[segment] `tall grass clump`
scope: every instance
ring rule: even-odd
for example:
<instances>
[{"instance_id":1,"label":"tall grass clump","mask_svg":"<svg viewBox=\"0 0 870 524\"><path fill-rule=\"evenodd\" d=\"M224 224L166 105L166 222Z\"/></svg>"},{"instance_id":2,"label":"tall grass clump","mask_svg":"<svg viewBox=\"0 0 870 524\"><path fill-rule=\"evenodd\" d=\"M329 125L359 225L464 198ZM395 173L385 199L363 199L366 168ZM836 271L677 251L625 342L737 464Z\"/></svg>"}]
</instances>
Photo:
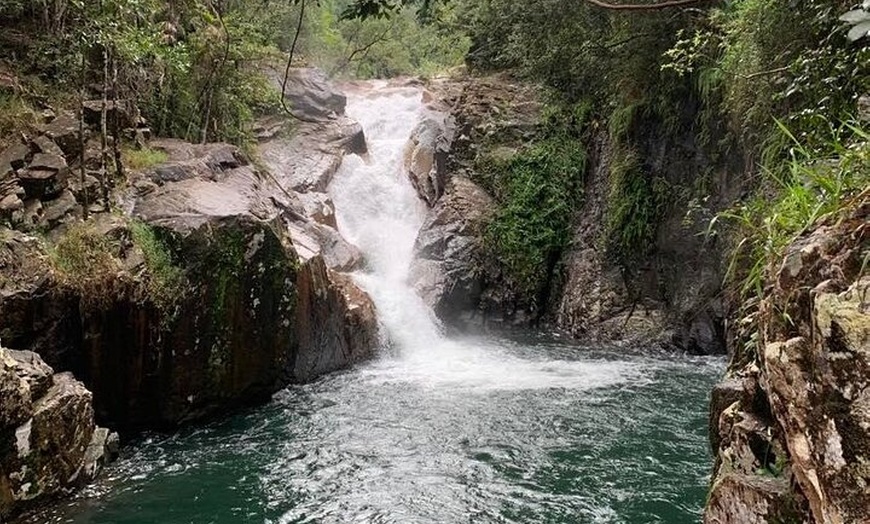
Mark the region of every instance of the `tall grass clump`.
<instances>
[{"instance_id":1,"label":"tall grass clump","mask_svg":"<svg viewBox=\"0 0 870 524\"><path fill-rule=\"evenodd\" d=\"M121 267L110 240L95 228L92 222L83 222L72 225L54 245L48 248L49 260L60 283L76 292L84 304L99 304L110 300L113 295L114 285Z\"/></svg>"},{"instance_id":2,"label":"tall grass clump","mask_svg":"<svg viewBox=\"0 0 870 524\"><path fill-rule=\"evenodd\" d=\"M147 286L149 297L159 307L168 310L174 304L185 284L184 271L175 264L170 245L158 233L154 228L138 220L134 220L129 224L134 244L142 251L148 271Z\"/></svg>"},{"instance_id":3,"label":"tall grass clump","mask_svg":"<svg viewBox=\"0 0 870 524\"><path fill-rule=\"evenodd\" d=\"M870 133L864 124L849 122L831 127L825 150L810 150L784 125L777 121L777 128L791 144L787 159L778 166L762 168L762 187L753 198L717 215L711 224L711 230L719 223L724 221L736 228L738 241L731 258L726 277L735 285L741 302L740 319L741 332L739 336L744 342L744 356L754 356L758 339L756 320L758 308L764 289L767 269L779 262L789 244L823 220L834 218L847 212L870 187Z\"/></svg>"}]
</instances>

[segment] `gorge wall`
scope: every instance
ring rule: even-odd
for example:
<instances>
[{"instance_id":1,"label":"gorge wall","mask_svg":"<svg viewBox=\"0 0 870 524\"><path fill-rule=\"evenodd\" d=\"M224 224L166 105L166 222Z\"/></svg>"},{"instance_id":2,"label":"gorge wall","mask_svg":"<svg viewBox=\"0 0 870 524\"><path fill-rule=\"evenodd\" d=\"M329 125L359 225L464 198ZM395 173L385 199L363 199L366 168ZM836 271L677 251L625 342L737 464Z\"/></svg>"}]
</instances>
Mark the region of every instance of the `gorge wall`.
<instances>
[{"instance_id":1,"label":"gorge wall","mask_svg":"<svg viewBox=\"0 0 870 524\"><path fill-rule=\"evenodd\" d=\"M447 325L552 325L584 340L658 345L695 353L724 353L725 305L721 297L725 245L703 235L714 210L732 202L742 188L734 171L726 166L714 171L701 146L689 135L675 141L654 139L660 133L654 128L638 131L647 179L661 180L675 191L691 185L699 172L710 171L705 182L713 186L706 210L691 215L689 197L672 199L660 218L650 251L630 266L622 263L607 245L607 226L613 180L615 145L606 130L590 123L588 157L581 193L571 213L571 240L549 269L550 279L538 297L524 293L511 281L492 246L487 244L485 229L500 204L492 189L499 182L488 179L481 163L512 157L540 138L544 124L542 95L536 88L505 76L435 82L429 87L441 101L430 108L442 117L430 119L406 163L410 177L417 181L425 171L426 188L420 195L433 208L418 240L418 261L414 271L419 289ZM420 149L429 151L424 162Z\"/></svg>"},{"instance_id":2,"label":"gorge wall","mask_svg":"<svg viewBox=\"0 0 870 524\"><path fill-rule=\"evenodd\" d=\"M704 520L709 524L730 522L767 523L780 522L861 523L870 521L868 486L870 482L870 418L868 393L870 342L870 279L867 274L867 261L870 254L870 195L865 191L846 215L832 217L793 242L777 265L768 268L764 296L758 313L760 329L756 340L736 349L724 380L713 392L710 417L711 444L716 458L712 488Z\"/></svg>"}]
</instances>

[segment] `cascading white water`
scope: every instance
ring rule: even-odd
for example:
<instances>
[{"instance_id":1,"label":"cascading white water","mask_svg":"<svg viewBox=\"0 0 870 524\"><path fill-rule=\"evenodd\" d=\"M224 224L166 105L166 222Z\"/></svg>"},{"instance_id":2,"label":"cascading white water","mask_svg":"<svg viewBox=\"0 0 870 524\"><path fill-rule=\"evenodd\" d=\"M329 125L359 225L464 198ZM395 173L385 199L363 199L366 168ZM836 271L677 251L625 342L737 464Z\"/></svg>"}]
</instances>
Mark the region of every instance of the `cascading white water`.
<instances>
[{"instance_id":1,"label":"cascading white water","mask_svg":"<svg viewBox=\"0 0 870 524\"><path fill-rule=\"evenodd\" d=\"M402 154L404 146L418 121L422 106L420 90L412 88L381 89L373 91L377 96L357 96L349 98L348 113L363 125L369 150L366 160L356 156L346 158L329 189L335 205L339 229L346 239L362 249L369 267L368 271L357 275L358 281L372 297L391 340L399 348L410 348L437 343L441 337L436 323L427 307L408 284L408 272L412 259L414 242L425 217L426 210L407 178L402 175Z\"/></svg>"},{"instance_id":2,"label":"cascading white water","mask_svg":"<svg viewBox=\"0 0 870 524\"><path fill-rule=\"evenodd\" d=\"M364 252L369 268L355 275L358 282L372 297L387 335L399 354L366 371L382 380L401 380L429 384L449 384L455 387L479 389L532 389L552 387L588 388L611 384L637 376L636 366L624 362L535 360L534 356L519 357L502 343L483 340L450 340L443 335L433 314L407 281L416 237L425 217L426 209L403 171L402 160L404 147L423 110L422 95L420 89L387 87L387 83L375 83L348 96L347 114L361 123L365 131L369 150L367 160L354 156L346 158L330 187L340 233Z\"/></svg>"}]
</instances>

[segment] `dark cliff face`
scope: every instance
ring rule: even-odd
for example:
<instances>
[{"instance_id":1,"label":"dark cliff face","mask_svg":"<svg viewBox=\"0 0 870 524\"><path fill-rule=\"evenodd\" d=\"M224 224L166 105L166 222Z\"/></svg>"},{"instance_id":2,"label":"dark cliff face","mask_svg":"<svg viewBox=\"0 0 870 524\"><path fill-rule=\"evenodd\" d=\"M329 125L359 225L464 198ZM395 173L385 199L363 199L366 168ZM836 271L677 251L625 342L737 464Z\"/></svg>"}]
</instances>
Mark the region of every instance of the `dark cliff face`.
<instances>
[{"instance_id":1,"label":"dark cliff face","mask_svg":"<svg viewBox=\"0 0 870 524\"><path fill-rule=\"evenodd\" d=\"M290 379L288 362L295 346L296 283L296 256L285 248L273 227L241 216L210 221L188 232L174 235L175 255L184 262L185 280L164 305L147 298L137 299L135 291L116 296L101 306L79 310L82 328L81 353L81 378L94 389L98 417L122 429L171 426L246 403L263 401Z\"/></svg>"},{"instance_id":2,"label":"dark cliff face","mask_svg":"<svg viewBox=\"0 0 870 524\"><path fill-rule=\"evenodd\" d=\"M721 239L704 235L715 212L730 205L741 191L741 169L733 163L724 166L710 159L691 132L671 139L653 123L635 131L637 167L635 175L648 192L658 187L656 216L646 225L652 232L646 241L633 246L628 253L619 253L611 244L614 232L607 230L615 209L626 196L614 193L623 147L606 132L597 133L591 141L590 166L584 188L583 202L575 215L575 228L571 248L563 255L561 279L545 316L576 336L608 341L622 341L659 345L698 354L725 354L725 307L721 294L726 269L728 245ZM708 195L703 202L696 195L699 184L705 185Z\"/></svg>"},{"instance_id":3,"label":"dark cliff face","mask_svg":"<svg viewBox=\"0 0 870 524\"><path fill-rule=\"evenodd\" d=\"M6 342L41 353L57 369L71 370L93 390L97 418L121 430L167 427L250 402L262 401L292 378L291 360L299 349L295 330L297 265L294 252L284 245L272 225L244 217L230 217L209 221L184 233L156 228L167 239L176 260L183 260L183 275L169 296L157 301L144 282L153 276L147 267L134 265L141 253L136 247L122 253L123 264L133 267L102 283L112 289L89 289L84 297L47 271L44 283L33 289L17 293L14 300L0 302L0 309L29 311L25 316L3 316L0 323L9 335ZM131 236L125 221L116 218L106 229L122 246ZM47 327L51 329L52 337L45 337ZM96 293L104 294L99 300L93 299Z\"/></svg>"},{"instance_id":4,"label":"dark cliff face","mask_svg":"<svg viewBox=\"0 0 870 524\"><path fill-rule=\"evenodd\" d=\"M448 159L439 166L426 164L428 179L439 180L444 192L421 191L421 197L433 209L418 238L417 287L443 321L452 325L487 324L552 325L582 339L662 346L698 354L725 353L725 305L720 297L727 261L725 242L703 235L716 210L725 208L739 196L742 186L742 165L738 157L713 159L689 125L698 109L690 107L677 117L688 131L681 133L665 132L661 123L638 121L617 141L600 121L588 125L586 174L582 184L582 195L573 211L570 245L551 263L549 280L535 297L523 295L504 273L497 258L482 239L488 220L499 204L490 197L500 181L491 179L480 164L515 155L543 135L541 92L507 76L465 78L429 86L442 103L434 108L451 116L455 127L434 134L451 141ZM621 255L609 244L611 215L620 204L614 191L627 140L633 145L641 186L658 186L664 195L648 225L652 233L626 257ZM412 161L406 166L412 179L421 179L420 166ZM448 246L433 258L425 246ZM711 196L702 202L694 197L701 186ZM413 152L421 148L419 141L411 144ZM454 177L462 184L450 184Z\"/></svg>"},{"instance_id":5,"label":"dark cliff face","mask_svg":"<svg viewBox=\"0 0 870 524\"><path fill-rule=\"evenodd\" d=\"M42 261L29 284L7 292L0 301L0 327L5 343L36 351L57 369L72 371L94 392L96 419L122 431L170 427L240 406L267 400L272 393L291 382L304 382L372 356L379 345L376 315L370 299L347 278L329 270L319 255L300 263L280 220L264 221L245 215L174 221L148 226L163 242L181 277L157 295L150 285L154 278L168 278L148 266L141 248L133 241L128 218L100 217L91 228L110 239L111 251L117 255L117 272L92 287L75 288L54 271L42 246L17 233L8 243L19 246L19 255ZM26 262L18 257L13 261L21 267Z\"/></svg>"}]
</instances>

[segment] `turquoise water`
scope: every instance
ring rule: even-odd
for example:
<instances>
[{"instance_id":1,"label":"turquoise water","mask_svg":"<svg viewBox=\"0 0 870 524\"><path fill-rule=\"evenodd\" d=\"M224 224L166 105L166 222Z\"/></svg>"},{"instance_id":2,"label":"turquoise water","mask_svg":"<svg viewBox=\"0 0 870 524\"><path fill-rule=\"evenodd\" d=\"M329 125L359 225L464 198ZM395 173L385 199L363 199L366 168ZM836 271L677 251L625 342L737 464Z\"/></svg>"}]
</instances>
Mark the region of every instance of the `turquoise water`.
<instances>
[{"instance_id":1,"label":"turquoise water","mask_svg":"<svg viewBox=\"0 0 870 524\"><path fill-rule=\"evenodd\" d=\"M102 481L53 514L40 516L33 522L67 522L84 524L207 523L699 523L711 461L707 448L706 417L708 393L725 365L720 358L628 355L624 352L573 348L557 344L467 341L461 347L470 357L427 370L396 356L279 393L270 404L203 427L187 429L169 436L152 436L126 447L120 460L109 468Z\"/></svg>"}]
</instances>

